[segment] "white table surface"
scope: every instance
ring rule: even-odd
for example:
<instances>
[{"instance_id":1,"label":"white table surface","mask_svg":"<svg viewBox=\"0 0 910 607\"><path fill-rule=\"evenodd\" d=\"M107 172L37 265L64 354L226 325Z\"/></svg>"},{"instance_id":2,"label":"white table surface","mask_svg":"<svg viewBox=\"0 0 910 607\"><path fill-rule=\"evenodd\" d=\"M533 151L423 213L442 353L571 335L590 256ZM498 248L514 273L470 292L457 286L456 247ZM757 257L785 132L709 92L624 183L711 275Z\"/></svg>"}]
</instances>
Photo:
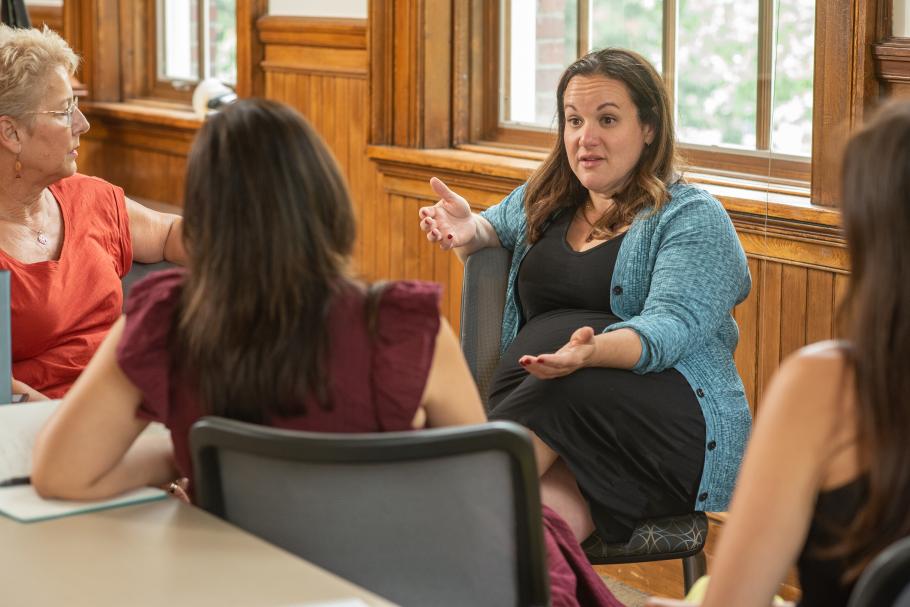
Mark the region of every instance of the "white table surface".
<instances>
[{"instance_id":1,"label":"white table surface","mask_svg":"<svg viewBox=\"0 0 910 607\"><path fill-rule=\"evenodd\" d=\"M0 515L0 605L5 607L36 606L46 607L163 606L294 606L356 598L372 606L388 606L393 604L198 509L171 499L24 525Z\"/></svg>"}]
</instances>

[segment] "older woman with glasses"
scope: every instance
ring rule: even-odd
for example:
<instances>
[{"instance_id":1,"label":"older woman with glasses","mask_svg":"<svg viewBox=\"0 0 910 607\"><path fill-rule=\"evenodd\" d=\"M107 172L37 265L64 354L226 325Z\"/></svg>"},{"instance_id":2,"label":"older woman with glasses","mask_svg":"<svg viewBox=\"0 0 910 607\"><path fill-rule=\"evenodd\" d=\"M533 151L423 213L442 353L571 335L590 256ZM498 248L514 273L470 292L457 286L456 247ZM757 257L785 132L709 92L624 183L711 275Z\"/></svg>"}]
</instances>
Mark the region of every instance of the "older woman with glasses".
<instances>
[{"instance_id":1,"label":"older woman with glasses","mask_svg":"<svg viewBox=\"0 0 910 607\"><path fill-rule=\"evenodd\" d=\"M180 217L155 212L126 198L121 189L99 179L76 174L79 139L90 127L69 84L79 59L60 36L50 30L14 29L0 25L0 268L11 272L11 308L14 390L34 398L62 396L76 379L120 314L122 303L121 277L128 272L133 261L154 262L164 259L180 263L184 259Z\"/></svg>"}]
</instances>

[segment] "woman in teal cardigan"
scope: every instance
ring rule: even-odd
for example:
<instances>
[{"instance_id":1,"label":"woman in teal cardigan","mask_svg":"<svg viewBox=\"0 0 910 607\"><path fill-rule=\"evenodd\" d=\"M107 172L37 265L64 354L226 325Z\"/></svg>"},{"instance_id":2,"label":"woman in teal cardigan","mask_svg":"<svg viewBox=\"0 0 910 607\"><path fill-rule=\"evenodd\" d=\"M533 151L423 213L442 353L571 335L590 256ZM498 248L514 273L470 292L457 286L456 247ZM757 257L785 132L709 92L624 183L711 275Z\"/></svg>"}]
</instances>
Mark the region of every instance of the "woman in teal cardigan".
<instances>
[{"instance_id":1,"label":"woman in teal cardigan","mask_svg":"<svg viewBox=\"0 0 910 607\"><path fill-rule=\"evenodd\" d=\"M682 182L676 171L672 111L661 79L646 60L631 51L607 49L584 56L567 68L557 89L559 137L549 157L531 179L494 207L473 215L467 202L435 178L431 183L441 201L419 212L428 239L456 252L462 259L485 246L502 246L512 251L501 346L503 357L490 388L491 417L517 420L533 431L544 501L565 517L580 542L595 530L605 542L626 541L638 521L700 510L726 509L752 421L733 357L739 334L730 310L750 293L751 281L745 256L729 217L719 202L707 192Z\"/></svg>"}]
</instances>

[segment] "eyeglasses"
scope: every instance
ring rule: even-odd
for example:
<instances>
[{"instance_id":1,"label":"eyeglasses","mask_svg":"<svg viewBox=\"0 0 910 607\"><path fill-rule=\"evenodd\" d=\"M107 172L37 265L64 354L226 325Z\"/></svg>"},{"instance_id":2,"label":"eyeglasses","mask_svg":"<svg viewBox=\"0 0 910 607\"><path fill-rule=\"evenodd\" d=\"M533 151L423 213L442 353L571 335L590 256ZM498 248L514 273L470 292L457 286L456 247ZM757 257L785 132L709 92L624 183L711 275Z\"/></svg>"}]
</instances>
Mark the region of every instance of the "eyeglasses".
<instances>
[{"instance_id":1,"label":"eyeglasses","mask_svg":"<svg viewBox=\"0 0 910 607\"><path fill-rule=\"evenodd\" d=\"M71 127L73 114L78 110L78 97L74 97L66 110L60 111L48 110L50 111L39 111L27 112L27 114L47 114L57 116L65 116L66 124L67 127Z\"/></svg>"}]
</instances>

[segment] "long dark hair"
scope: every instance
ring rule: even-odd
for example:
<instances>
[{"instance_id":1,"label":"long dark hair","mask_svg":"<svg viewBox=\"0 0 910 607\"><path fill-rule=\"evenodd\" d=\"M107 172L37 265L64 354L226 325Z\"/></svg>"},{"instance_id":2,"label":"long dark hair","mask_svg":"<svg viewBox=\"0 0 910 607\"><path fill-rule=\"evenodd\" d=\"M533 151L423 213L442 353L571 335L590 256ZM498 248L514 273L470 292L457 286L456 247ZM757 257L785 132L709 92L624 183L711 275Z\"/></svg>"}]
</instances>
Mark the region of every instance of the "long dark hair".
<instances>
[{"instance_id":1,"label":"long dark hair","mask_svg":"<svg viewBox=\"0 0 910 607\"><path fill-rule=\"evenodd\" d=\"M644 149L631 177L623 190L614 195L614 205L595 225L595 232L609 234L615 229L630 223L638 212L649 207L657 212L668 199L667 187L675 177L676 155L673 113L666 88L660 76L649 62L639 54L629 50L617 48L607 48L589 53L568 66L560 79L557 89L558 136L548 157L529 180L525 194L525 202L528 221L528 241L534 243L541 237L544 225L557 209L580 205L589 194L571 169L563 140L565 129L564 95L571 78L578 76L604 76L621 82L625 85L636 108L640 122L654 129L654 141Z\"/></svg>"},{"instance_id":2,"label":"long dark hair","mask_svg":"<svg viewBox=\"0 0 910 607\"><path fill-rule=\"evenodd\" d=\"M910 533L910 371L910 237L910 101L890 104L848 144L843 165L843 220L851 258L851 274L845 310L850 320L850 346L847 357L855 376L856 404L856 437L861 469L867 472L868 484L867 500L843 538L838 550L851 565L846 579L854 579L875 555L892 542Z\"/></svg>"},{"instance_id":3,"label":"long dark hair","mask_svg":"<svg viewBox=\"0 0 910 607\"><path fill-rule=\"evenodd\" d=\"M209 413L255 422L262 421L267 412L280 416L304 414L303 402L312 397L324 407L331 407L325 388L323 363L327 349L326 318L332 295L349 284L347 266L355 236L355 222L349 195L332 155L307 121L291 108L270 100L252 99L237 102L205 121L189 154L185 195L184 241L189 253L188 273L173 334L174 359L185 379L193 385Z\"/></svg>"}]
</instances>

